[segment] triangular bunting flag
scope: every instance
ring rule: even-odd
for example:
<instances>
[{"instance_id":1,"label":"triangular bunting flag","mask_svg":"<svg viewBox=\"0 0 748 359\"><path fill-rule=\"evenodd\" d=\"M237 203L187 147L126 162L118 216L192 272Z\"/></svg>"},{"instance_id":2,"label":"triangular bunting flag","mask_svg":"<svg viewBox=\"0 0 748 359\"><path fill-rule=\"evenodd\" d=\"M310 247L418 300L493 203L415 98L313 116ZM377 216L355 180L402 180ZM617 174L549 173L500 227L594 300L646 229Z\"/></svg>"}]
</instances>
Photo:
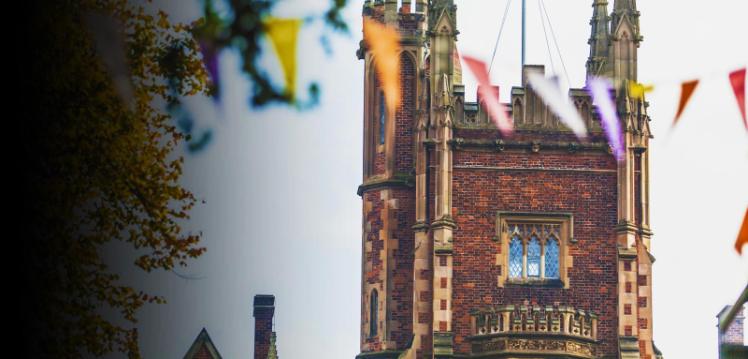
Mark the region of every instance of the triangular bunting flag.
<instances>
[{"instance_id":1,"label":"triangular bunting flag","mask_svg":"<svg viewBox=\"0 0 748 359\"><path fill-rule=\"evenodd\" d=\"M690 99L699 83L699 80L695 80L691 81L685 82L681 84L681 97L679 103L678 111L674 120L673 125L674 126L676 125L684 111Z\"/></svg>"},{"instance_id":2,"label":"triangular bunting flag","mask_svg":"<svg viewBox=\"0 0 748 359\"><path fill-rule=\"evenodd\" d=\"M296 54L298 33L303 22L303 19L283 19L269 17L264 22L266 32L272 43L283 69L285 78L286 93L293 100L295 99L296 81Z\"/></svg>"},{"instance_id":3,"label":"triangular bunting flag","mask_svg":"<svg viewBox=\"0 0 748 359\"><path fill-rule=\"evenodd\" d=\"M368 45L374 58L374 65L377 71L381 85L385 95L385 100L389 112L394 114L400 103L400 74L399 45L399 35L395 29L386 27L377 21L366 18L364 20L364 39Z\"/></svg>"},{"instance_id":4,"label":"triangular bunting flag","mask_svg":"<svg viewBox=\"0 0 748 359\"><path fill-rule=\"evenodd\" d=\"M617 113L615 105L611 97L612 83L606 79L597 77L593 77L588 82L588 90L601 115L601 123L615 156L618 161L623 161L625 156L625 151L621 129L621 125Z\"/></svg>"},{"instance_id":5,"label":"triangular bunting flag","mask_svg":"<svg viewBox=\"0 0 748 359\"><path fill-rule=\"evenodd\" d=\"M513 132L513 120L509 117L505 106L499 102L499 97L495 87L491 85L486 65L484 62L468 56L463 57L467 65L478 81L478 89L479 95L482 100L481 102L493 123L499 129L503 136L510 136Z\"/></svg>"},{"instance_id":6,"label":"triangular bunting flag","mask_svg":"<svg viewBox=\"0 0 748 359\"><path fill-rule=\"evenodd\" d=\"M747 208L741 228L739 232L737 240L735 244L735 248L738 253L742 255L742 247L748 243L748 208Z\"/></svg>"},{"instance_id":7,"label":"triangular bunting flag","mask_svg":"<svg viewBox=\"0 0 748 359\"><path fill-rule=\"evenodd\" d=\"M632 98L637 99L643 99L645 94L654 91L654 85L646 85L638 83L634 81L629 81L629 93Z\"/></svg>"},{"instance_id":8,"label":"triangular bunting flag","mask_svg":"<svg viewBox=\"0 0 748 359\"><path fill-rule=\"evenodd\" d=\"M587 129L585 124L576 108L569 102L566 96L562 92L557 82L546 78L542 75L535 73L528 74L530 84L534 90L567 127L573 131L579 139L586 139L587 135Z\"/></svg>"},{"instance_id":9,"label":"triangular bunting flag","mask_svg":"<svg viewBox=\"0 0 748 359\"><path fill-rule=\"evenodd\" d=\"M739 107L746 129L748 129L748 121L746 117L745 90L746 68L732 72L729 76L732 87Z\"/></svg>"}]
</instances>

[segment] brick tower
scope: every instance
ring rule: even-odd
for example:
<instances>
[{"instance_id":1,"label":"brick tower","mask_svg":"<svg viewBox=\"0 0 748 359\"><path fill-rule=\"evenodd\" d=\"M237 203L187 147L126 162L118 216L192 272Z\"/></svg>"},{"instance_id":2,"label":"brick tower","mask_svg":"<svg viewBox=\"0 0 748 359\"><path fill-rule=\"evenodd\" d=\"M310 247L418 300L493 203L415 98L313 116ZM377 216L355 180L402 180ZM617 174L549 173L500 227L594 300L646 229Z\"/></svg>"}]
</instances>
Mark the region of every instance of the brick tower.
<instances>
[{"instance_id":1,"label":"brick tower","mask_svg":"<svg viewBox=\"0 0 748 359\"><path fill-rule=\"evenodd\" d=\"M456 7L453 0L365 0L362 15L397 29L401 36L402 103L395 113L388 113L373 64L376 60L363 43L357 54L364 63L364 155L363 182L357 191L363 200L362 227L361 358L655 358L660 356L652 341L651 266L654 260L650 252L648 157L649 128L646 102L629 97L625 83L637 79L637 50L642 39L635 0L615 0L612 15L605 0L594 0L588 74L606 76L615 80L617 102L627 148L624 162L615 161L601 129L596 111L585 89L571 89L569 95L591 132L588 141L580 142L546 107L526 81L528 72L544 72L544 66L524 66L521 86L512 88L509 107L517 132L506 139L494 128L479 103L466 102L457 47Z\"/></svg>"}]
</instances>

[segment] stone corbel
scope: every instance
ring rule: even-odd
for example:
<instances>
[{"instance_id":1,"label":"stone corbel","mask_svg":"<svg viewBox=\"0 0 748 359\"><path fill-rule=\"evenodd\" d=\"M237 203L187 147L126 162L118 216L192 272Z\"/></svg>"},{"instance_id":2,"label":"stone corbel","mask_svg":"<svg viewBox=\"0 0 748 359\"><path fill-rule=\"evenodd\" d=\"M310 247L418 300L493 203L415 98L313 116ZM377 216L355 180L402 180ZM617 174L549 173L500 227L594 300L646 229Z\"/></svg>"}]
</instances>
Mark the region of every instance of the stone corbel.
<instances>
[{"instance_id":1,"label":"stone corbel","mask_svg":"<svg viewBox=\"0 0 748 359\"><path fill-rule=\"evenodd\" d=\"M494 141L494 143L496 152L502 152L506 149L506 145L504 141L500 139L498 139Z\"/></svg>"},{"instance_id":2,"label":"stone corbel","mask_svg":"<svg viewBox=\"0 0 748 359\"><path fill-rule=\"evenodd\" d=\"M455 138L451 140L450 139L449 144L453 150L462 150L465 140L462 138Z\"/></svg>"}]
</instances>

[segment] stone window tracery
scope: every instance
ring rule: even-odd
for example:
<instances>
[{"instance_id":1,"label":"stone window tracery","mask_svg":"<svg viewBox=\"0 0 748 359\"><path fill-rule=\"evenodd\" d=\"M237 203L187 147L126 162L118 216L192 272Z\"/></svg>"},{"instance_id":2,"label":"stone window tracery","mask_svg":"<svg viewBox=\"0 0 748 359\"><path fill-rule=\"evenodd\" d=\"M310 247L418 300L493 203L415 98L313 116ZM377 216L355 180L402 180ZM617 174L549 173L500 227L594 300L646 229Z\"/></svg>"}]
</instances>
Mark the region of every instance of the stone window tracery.
<instances>
[{"instance_id":1,"label":"stone window tracery","mask_svg":"<svg viewBox=\"0 0 748 359\"><path fill-rule=\"evenodd\" d=\"M571 239L571 215L556 215L512 214L499 214L498 224L500 229L498 240L502 248L496 265L506 266L506 270L499 273L499 287L506 282L511 284L566 285L566 267L571 265L566 243Z\"/></svg>"}]
</instances>

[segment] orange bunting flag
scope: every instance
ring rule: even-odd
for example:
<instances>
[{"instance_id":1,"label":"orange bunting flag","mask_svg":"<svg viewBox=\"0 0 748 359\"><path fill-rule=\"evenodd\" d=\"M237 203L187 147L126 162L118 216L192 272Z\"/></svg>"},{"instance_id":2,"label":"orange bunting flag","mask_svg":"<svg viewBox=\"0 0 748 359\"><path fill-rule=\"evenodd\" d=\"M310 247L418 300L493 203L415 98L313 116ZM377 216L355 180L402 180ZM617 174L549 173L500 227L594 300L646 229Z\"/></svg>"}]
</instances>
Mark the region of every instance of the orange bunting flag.
<instances>
[{"instance_id":1,"label":"orange bunting flag","mask_svg":"<svg viewBox=\"0 0 748 359\"><path fill-rule=\"evenodd\" d=\"M692 80L694 81L689 81L682 84L681 95L677 114L674 121L673 126L675 126L679 120L689 101L699 83L699 80Z\"/></svg>"},{"instance_id":2,"label":"orange bunting flag","mask_svg":"<svg viewBox=\"0 0 748 359\"><path fill-rule=\"evenodd\" d=\"M748 129L748 121L746 117L745 90L746 68L732 72L729 76L732 87L745 125L746 129Z\"/></svg>"},{"instance_id":3,"label":"orange bunting flag","mask_svg":"<svg viewBox=\"0 0 748 359\"><path fill-rule=\"evenodd\" d=\"M272 43L279 60L284 73L285 78L286 94L293 100L295 99L297 59L296 58L298 33L303 22L303 19L282 19L270 17L264 21L266 32Z\"/></svg>"},{"instance_id":4,"label":"orange bunting flag","mask_svg":"<svg viewBox=\"0 0 748 359\"><path fill-rule=\"evenodd\" d=\"M399 46L399 35L394 28L387 27L376 21L365 17L363 27L364 39L372 53L379 80L384 93L388 111L394 114L400 103L400 69Z\"/></svg>"},{"instance_id":5,"label":"orange bunting flag","mask_svg":"<svg viewBox=\"0 0 748 359\"><path fill-rule=\"evenodd\" d=\"M638 83L635 81L629 81L629 92L631 97L635 99L643 99L645 94L652 92L654 89L654 85L646 85Z\"/></svg>"},{"instance_id":6,"label":"orange bunting flag","mask_svg":"<svg viewBox=\"0 0 748 359\"><path fill-rule=\"evenodd\" d=\"M478 89L479 95L482 100L481 103L496 127L499 129L503 136L510 136L513 132L513 121L508 115L507 110L504 105L499 102L499 97L496 88L491 85L486 65L484 62L468 56L462 56L471 71L478 81Z\"/></svg>"},{"instance_id":7,"label":"orange bunting flag","mask_svg":"<svg viewBox=\"0 0 748 359\"><path fill-rule=\"evenodd\" d=\"M738 253L742 255L742 247L748 243L748 208L747 208L741 228L739 232L737 240L735 244L735 248Z\"/></svg>"}]
</instances>

